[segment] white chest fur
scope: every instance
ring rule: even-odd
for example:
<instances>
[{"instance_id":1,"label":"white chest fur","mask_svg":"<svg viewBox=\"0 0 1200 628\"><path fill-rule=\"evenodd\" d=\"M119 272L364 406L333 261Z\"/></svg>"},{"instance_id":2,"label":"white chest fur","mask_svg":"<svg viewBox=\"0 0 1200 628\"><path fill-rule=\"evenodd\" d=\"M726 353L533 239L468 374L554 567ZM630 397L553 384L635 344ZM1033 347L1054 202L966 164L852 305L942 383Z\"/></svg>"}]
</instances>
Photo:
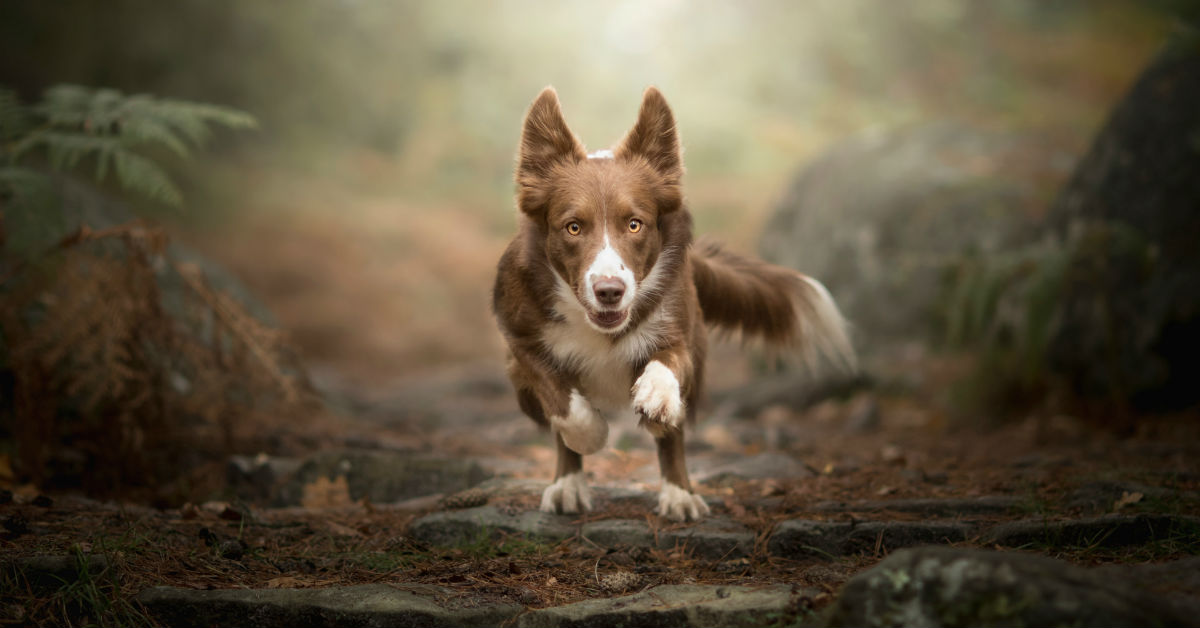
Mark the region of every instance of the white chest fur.
<instances>
[{"instance_id":1,"label":"white chest fur","mask_svg":"<svg viewBox=\"0 0 1200 628\"><path fill-rule=\"evenodd\" d=\"M542 343L556 360L579 374L581 392L594 406L607 413L618 413L630 408L632 385L638 373L634 373L634 366L644 363L659 346L665 317L661 312L654 314L632 331L614 342L610 337L591 328L579 313L569 310L565 313L566 321L548 326L542 333Z\"/></svg>"}]
</instances>

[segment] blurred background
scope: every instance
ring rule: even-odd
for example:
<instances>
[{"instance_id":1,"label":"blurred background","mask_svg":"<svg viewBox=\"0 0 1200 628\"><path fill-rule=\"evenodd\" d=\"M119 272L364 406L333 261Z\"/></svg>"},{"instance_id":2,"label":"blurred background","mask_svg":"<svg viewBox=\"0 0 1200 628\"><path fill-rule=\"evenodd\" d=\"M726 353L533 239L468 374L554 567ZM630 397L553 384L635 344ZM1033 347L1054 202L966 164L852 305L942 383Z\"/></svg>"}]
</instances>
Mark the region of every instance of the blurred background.
<instances>
[{"instance_id":1,"label":"blurred background","mask_svg":"<svg viewBox=\"0 0 1200 628\"><path fill-rule=\"evenodd\" d=\"M58 2L6 2L0 10L0 84L34 108L50 87L65 83L226 106L254 116L256 129L219 129L185 160L161 148L146 150L182 192L178 208L127 190L114 175L96 177L88 160L56 169L65 204L108 209L73 212L42 231L7 228L9 250L43 250L85 222L98 229L140 216L162 226L178 257L205 269L217 290L233 294L266 330L283 330L291 367L274 365L276 384L303 369L319 389L375 398L433 372L501 372L504 348L488 309L494 265L516 226L511 168L527 103L547 84L557 88L569 123L591 150L610 146L633 123L643 88L658 85L674 108L685 149L685 191L700 234L716 235L736 249L795 266L827 282L852 321L874 380L931 392L923 400L949 408L971 396L972 417L1041 408L1078 395L1088 407L1130 413L1194 407L1192 398L1159 398L1180 376L1152 347L1177 344L1150 328L1136 338L1129 371L1152 378L1120 384L1069 368L1097 354L1055 356L1054 346L1086 346L1090 340L1058 337L1076 306L1052 303L1081 249L1070 244L1062 192L1112 111L1169 41L1188 30L1188 3L1014 0L1003 2L825 0L817 1L685 2L681 0L372 2L364 0ZM54 344L20 348L36 325L27 319L4 336L10 440L22 441L21 415L36 405L19 361ZM744 385L761 372L757 361L722 345L713 366L717 389ZM68 379L46 376L40 395L56 400L47 415L83 417L93 411L63 403ZM200 377L177 368L152 386L187 389ZM21 157L28 168L51 171L54 159L33 151ZM9 255L7 297L28 264ZM1132 259L1147 260L1145 234L1130 239ZM120 394L114 393L108 416L124 416ZM1187 322L1167 303L1159 319ZM73 366L34 360L43 373ZM17 475L40 476L28 459ZM39 233L40 245L15 240ZM66 276L60 265L42 281ZM969 378L982 362L987 376Z\"/></svg>"}]
</instances>

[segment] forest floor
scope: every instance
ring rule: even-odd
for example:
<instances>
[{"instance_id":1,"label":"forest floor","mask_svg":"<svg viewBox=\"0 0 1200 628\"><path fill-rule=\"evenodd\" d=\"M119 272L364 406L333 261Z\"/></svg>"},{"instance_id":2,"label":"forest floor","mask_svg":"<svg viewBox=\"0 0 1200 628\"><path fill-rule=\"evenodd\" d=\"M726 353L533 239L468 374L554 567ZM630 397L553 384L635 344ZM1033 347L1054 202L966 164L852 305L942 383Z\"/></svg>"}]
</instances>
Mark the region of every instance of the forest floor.
<instances>
[{"instance_id":1,"label":"forest floor","mask_svg":"<svg viewBox=\"0 0 1200 628\"><path fill-rule=\"evenodd\" d=\"M650 440L631 426L618 427L608 449L587 459L587 470L598 497L595 511L578 516L538 515L531 519L553 467L550 439L517 413L503 380L487 371L456 372L420 378L385 396L341 400L354 418L331 418L321 434L338 433L325 445L335 451L475 462L491 481L446 500L447 490L408 488L409 499L385 504L352 495L363 478L350 471L302 480L300 504L278 508L235 497L244 487L226 487L228 499L167 510L69 495L40 496L20 489L0 508L5 569L0 624L136 623L153 620L177 623L141 593L159 585L192 590L249 589L326 589L364 584L435 587L437 599L469 600L468 607L498 603L524 612L677 584L745 587L790 584L792 612L812 613L831 604L846 581L903 547L933 543L960 548L1008 548L1052 557L1085 567L1173 563L1200 555L1200 436L1191 417L1140 422L1138 430L1119 436L1068 416L1033 419L986 429L957 426L914 396L865 391L798 411L779 405L729 413L736 390L717 396L710 417L690 434L689 465L714 514L701 524L668 522L651 513L658 475ZM824 528L828 542L783 539L791 521ZM1200 581L1153 583L1167 593L1200 596ZM277 477L257 489L274 490L285 480ZM197 626L208 620L202 611L189 611Z\"/></svg>"}]
</instances>

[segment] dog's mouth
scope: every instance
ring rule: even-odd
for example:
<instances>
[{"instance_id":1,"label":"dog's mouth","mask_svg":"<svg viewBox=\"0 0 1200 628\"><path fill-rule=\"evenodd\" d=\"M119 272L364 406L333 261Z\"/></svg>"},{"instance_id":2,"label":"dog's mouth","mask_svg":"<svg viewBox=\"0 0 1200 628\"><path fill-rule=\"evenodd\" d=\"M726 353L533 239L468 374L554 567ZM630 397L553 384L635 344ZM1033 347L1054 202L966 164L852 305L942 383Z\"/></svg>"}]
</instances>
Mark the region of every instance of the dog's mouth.
<instances>
[{"instance_id":1,"label":"dog's mouth","mask_svg":"<svg viewBox=\"0 0 1200 628\"><path fill-rule=\"evenodd\" d=\"M612 330L617 328L623 324L629 315L629 310L621 310L595 311L589 310L587 315L590 321L599 328L606 330Z\"/></svg>"}]
</instances>

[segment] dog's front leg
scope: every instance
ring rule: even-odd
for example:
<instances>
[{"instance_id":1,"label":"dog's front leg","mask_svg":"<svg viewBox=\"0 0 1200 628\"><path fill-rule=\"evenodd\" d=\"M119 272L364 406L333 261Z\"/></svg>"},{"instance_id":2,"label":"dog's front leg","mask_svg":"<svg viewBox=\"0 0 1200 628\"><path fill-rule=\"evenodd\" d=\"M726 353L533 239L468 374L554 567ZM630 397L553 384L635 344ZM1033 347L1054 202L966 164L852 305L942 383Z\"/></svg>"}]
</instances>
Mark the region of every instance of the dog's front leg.
<instances>
[{"instance_id":1,"label":"dog's front leg","mask_svg":"<svg viewBox=\"0 0 1200 628\"><path fill-rule=\"evenodd\" d=\"M516 388L522 410L540 424L548 425L554 433L557 447L557 462L555 480L543 493L541 509L548 512L569 513L591 510L592 500L582 470L582 455L596 453L605 446L608 434L608 424L577 390L534 357L514 349L509 366L509 374Z\"/></svg>"},{"instance_id":2,"label":"dog's front leg","mask_svg":"<svg viewBox=\"0 0 1200 628\"><path fill-rule=\"evenodd\" d=\"M653 434L656 440L662 480L657 511L661 516L677 521L698 520L709 513L709 508L702 498L692 492L687 472L684 448L683 426L689 411L684 400L691 396L695 375L687 352L682 348L666 350L653 355L632 387L632 404L640 419L639 424Z\"/></svg>"}]
</instances>

